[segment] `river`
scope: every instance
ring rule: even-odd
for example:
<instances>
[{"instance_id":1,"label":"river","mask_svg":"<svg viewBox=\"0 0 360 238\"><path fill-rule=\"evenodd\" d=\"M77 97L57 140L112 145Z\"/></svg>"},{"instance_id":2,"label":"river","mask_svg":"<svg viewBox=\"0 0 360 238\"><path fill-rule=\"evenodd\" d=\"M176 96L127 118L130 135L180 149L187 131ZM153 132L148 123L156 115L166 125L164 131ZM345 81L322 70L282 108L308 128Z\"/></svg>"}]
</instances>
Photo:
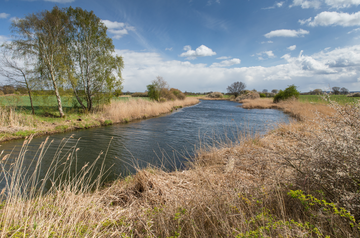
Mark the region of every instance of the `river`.
<instances>
[{"instance_id":1,"label":"river","mask_svg":"<svg viewBox=\"0 0 360 238\"><path fill-rule=\"evenodd\" d=\"M194 151L202 145L210 144L217 145L217 141L236 141L239 135L245 132L252 134L256 133L263 134L272 129L279 123L289 123L289 116L281 111L272 109L253 109L249 110L241 108L238 103L227 101L209 101L205 100L196 105L178 110L170 114L155 118L128 123L57 134L50 136L46 153L43 158L39 175L42 178L56 155L60 162L62 157L64 161L75 146L78 150L74 152L76 166L73 166L72 170L81 168L87 163L91 164L101 153L100 160L95 164L98 170L103 162L108 180L113 180L117 178L134 172L136 167L142 168L150 164L157 166L161 166L165 169L172 170L180 168L187 159L194 155ZM45 139L45 137L37 137L32 140L27 149L23 167L30 167L30 172L36 161L39 146ZM7 154L11 152L11 161L19 154L23 140L16 140L1 143L0 150ZM0 189L5 186L4 181L0 181ZM64 145L64 138L68 142Z\"/></svg>"}]
</instances>

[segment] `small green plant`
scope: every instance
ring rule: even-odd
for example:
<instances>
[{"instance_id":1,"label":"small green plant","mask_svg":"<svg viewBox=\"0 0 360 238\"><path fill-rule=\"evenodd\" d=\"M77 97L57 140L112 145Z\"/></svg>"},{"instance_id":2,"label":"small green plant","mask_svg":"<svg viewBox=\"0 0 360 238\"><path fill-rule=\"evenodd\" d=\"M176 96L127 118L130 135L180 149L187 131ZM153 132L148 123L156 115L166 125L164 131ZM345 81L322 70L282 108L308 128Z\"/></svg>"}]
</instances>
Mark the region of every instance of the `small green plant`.
<instances>
[{"instance_id":1,"label":"small green plant","mask_svg":"<svg viewBox=\"0 0 360 238\"><path fill-rule=\"evenodd\" d=\"M280 90L274 97L274 103L276 103L282 100L285 100L290 98L293 97L297 99L299 98L300 94L298 90L295 88L298 88L294 85L290 85L290 86L283 91L284 90Z\"/></svg>"},{"instance_id":2,"label":"small green plant","mask_svg":"<svg viewBox=\"0 0 360 238\"><path fill-rule=\"evenodd\" d=\"M105 120L103 124L106 126L111 125L113 124L112 120Z\"/></svg>"},{"instance_id":3,"label":"small green plant","mask_svg":"<svg viewBox=\"0 0 360 238\"><path fill-rule=\"evenodd\" d=\"M266 94L264 93L259 93L260 97L266 97Z\"/></svg>"}]
</instances>

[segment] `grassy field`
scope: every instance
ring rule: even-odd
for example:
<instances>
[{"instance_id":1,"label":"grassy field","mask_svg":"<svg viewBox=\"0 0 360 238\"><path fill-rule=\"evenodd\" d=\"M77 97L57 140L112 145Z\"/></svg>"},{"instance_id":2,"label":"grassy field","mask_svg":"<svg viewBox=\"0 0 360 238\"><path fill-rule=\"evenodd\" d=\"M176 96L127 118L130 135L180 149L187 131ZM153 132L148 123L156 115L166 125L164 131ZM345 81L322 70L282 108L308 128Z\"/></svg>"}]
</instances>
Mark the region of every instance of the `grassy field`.
<instances>
[{"instance_id":1,"label":"grassy field","mask_svg":"<svg viewBox=\"0 0 360 238\"><path fill-rule=\"evenodd\" d=\"M52 96L33 96L33 103L36 115L43 115L47 113L50 113L54 115L58 115L58 110L56 98L53 94ZM14 108L18 111L29 114L31 113L31 106L29 97L26 95L11 95L9 96L0 96L0 106L10 107ZM63 109L66 114L79 114L79 109L78 104L76 98L73 96L63 96L61 97ZM127 101L139 99L136 97L115 97L111 100L115 102L120 101ZM149 101L149 98L142 97L141 99Z\"/></svg>"},{"instance_id":2,"label":"grassy field","mask_svg":"<svg viewBox=\"0 0 360 238\"><path fill-rule=\"evenodd\" d=\"M358 102L358 101L360 98L356 97L348 97L344 95L330 95L330 99L333 101L335 101L342 105L344 104ZM300 95L299 101L302 102L323 103L326 104L329 103L325 101L321 96L315 95Z\"/></svg>"}]
</instances>

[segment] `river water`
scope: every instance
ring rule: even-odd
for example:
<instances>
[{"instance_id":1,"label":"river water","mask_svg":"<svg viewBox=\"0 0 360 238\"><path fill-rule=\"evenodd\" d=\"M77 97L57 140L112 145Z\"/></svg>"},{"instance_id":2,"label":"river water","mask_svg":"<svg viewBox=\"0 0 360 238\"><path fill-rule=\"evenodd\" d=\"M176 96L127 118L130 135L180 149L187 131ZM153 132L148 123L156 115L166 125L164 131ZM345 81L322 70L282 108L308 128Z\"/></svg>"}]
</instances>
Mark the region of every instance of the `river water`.
<instances>
[{"instance_id":1,"label":"river water","mask_svg":"<svg viewBox=\"0 0 360 238\"><path fill-rule=\"evenodd\" d=\"M263 134L272 129L279 123L289 123L289 116L278 110L270 109L255 109L249 110L241 108L238 103L227 101L201 101L199 104L178 110L170 114L155 118L123 124L75 131L61 134L51 135L48 144L49 146L43 158L41 165L40 178L44 175L53 160L55 154L60 155L56 158L65 160L72 148L80 148L73 154L76 158L76 165L71 169L78 170L87 163L92 163L101 153L100 160L95 164L98 169L103 162L107 173L107 180L113 180L117 178L135 172L135 166L144 167L150 164L163 167L170 170L181 167L183 162L194 155L194 151L202 145L209 144L216 145L216 141L220 140L224 141L228 140L235 141L242 132ZM46 137L33 138L27 149L23 166L34 167L33 158L37 159L39 145L44 141ZM7 154L11 152L12 160L16 157L21 149L23 140L18 140L1 143L0 150ZM5 186L4 181L0 181L0 189ZM65 138L67 143L61 142Z\"/></svg>"}]
</instances>

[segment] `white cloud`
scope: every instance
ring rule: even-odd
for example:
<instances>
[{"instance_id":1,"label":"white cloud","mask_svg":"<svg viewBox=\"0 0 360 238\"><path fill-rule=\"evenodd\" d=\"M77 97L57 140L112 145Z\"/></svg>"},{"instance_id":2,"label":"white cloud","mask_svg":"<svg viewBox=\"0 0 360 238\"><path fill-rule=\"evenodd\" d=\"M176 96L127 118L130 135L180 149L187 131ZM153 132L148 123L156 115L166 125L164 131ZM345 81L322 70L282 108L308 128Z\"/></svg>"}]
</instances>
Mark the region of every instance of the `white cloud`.
<instances>
[{"instance_id":1,"label":"white cloud","mask_svg":"<svg viewBox=\"0 0 360 238\"><path fill-rule=\"evenodd\" d=\"M166 51L172 51L173 50L172 46L171 48L165 48Z\"/></svg>"},{"instance_id":2,"label":"white cloud","mask_svg":"<svg viewBox=\"0 0 360 238\"><path fill-rule=\"evenodd\" d=\"M182 57L187 57L187 59L195 59L196 57L200 57L211 56L216 55L216 52L212 51L213 50L204 45L199 46L196 50L192 50L191 47L192 46L187 45L182 48L186 51L179 56Z\"/></svg>"},{"instance_id":3,"label":"white cloud","mask_svg":"<svg viewBox=\"0 0 360 238\"><path fill-rule=\"evenodd\" d=\"M277 7L279 8L283 6L284 2L284 1L280 2L275 2L274 5L269 7L263 8L265 10L269 9L273 9Z\"/></svg>"},{"instance_id":4,"label":"white cloud","mask_svg":"<svg viewBox=\"0 0 360 238\"><path fill-rule=\"evenodd\" d=\"M310 33L308 31L301 29L297 30L299 31L293 30L285 29L282 29L278 30L272 31L264 35L266 38L279 37L297 37L305 35Z\"/></svg>"},{"instance_id":5,"label":"white cloud","mask_svg":"<svg viewBox=\"0 0 360 238\"><path fill-rule=\"evenodd\" d=\"M303 20L298 20L298 22L302 25L306 24L310 22L311 22L312 18L311 16L310 18Z\"/></svg>"},{"instance_id":6,"label":"white cloud","mask_svg":"<svg viewBox=\"0 0 360 238\"><path fill-rule=\"evenodd\" d=\"M276 57L272 51L265 51L255 54L258 55L258 59L261 60L265 60L265 58L274 58Z\"/></svg>"},{"instance_id":7,"label":"white cloud","mask_svg":"<svg viewBox=\"0 0 360 238\"><path fill-rule=\"evenodd\" d=\"M281 57L287 62L282 64L269 67L256 66L250 67L237 67L225 68L214 65L208 66L205 64L194 64L188 61L184 62L176 60L167 61L161 58L160 54L152 52L136 52L128 50L116 50L116 53L123 56L126 66L123 72L124 82L124 90L135 91L145 91L148 84L159 75L163 77L169 84L172 87L178 88L183 91L226 91L226 87L235 81L242 80L251 89L274 88L283 89L291 84L295 84L302 91L307 91L311 88L327 87L328 83L332 85L336 83L342 86L356 90L360 90L360 83L357 78L360 78L360 45L356 45L350 47L340 48L325 52L322 51L312 55L306 55L302 52L298 56L292 57L289 53Z\"/></svg>"},{"instance_id":8,"label":"white cloud","mask_svg":"<svg viewBox=\"0 0 360 238\"><path fill-rule=\"evenodd\" d=\"M229 59L232 57L228 56L224 56L220 57L216 58L216 59L223 60Z\"/></svg>"},{"instance_id":9,"label":"white cloud","mask_svg":"<svg viewBox=\"0 0 360 238\"><path fill-rule=\"evenodd\" d=\"M347 34L349 34L360 31L360 28L355 28L357 29L354 29L348 32Z\"/></svg>"},{"instance_id":10,"label":"white cloud","mask_svg":"<svg viewBox=\"0 0 360 238\"><path fill-rule=\"evenodd\" d=\"M262 44L269 43L270 44L274 42L272 41L264 41L260 43Z\"/></svg>"},{"instance_id":11,"label":"white cloud","mask_svg":"<svg viewBox=\"0 0 360 238\"><path fill-rule=\"evenodd\" d=\"M226 67L238 64L242 63L241 62L241 60L237 58L234 58L230 60L226 60L219 62L221 63L214 63L209 67Z\"/></svg>"},{"instance_id":12,"label":"white cloud","mask_svg":"<svg viewBox=\"0 0 360 238\"><path fill-rule=\"evenodd\" d=\"M290 7L297 6L302 6L300 7L304 9L311 8L319 8L321 6L321 2L318 0L294 0L292 5L288 6Z\"/></svg>"},{"instance_id":13,"label":"white cloud","mask_svg":"<svg viewBox=\"0 0 360 238\"><path fill-rule=\"evenodd\" d=\"M352 14L340 12L329 12L325 11L318 14L318 15L314 17L313 21L309 22L308 25L311 26L331 26L329 25L336 26L346 26L344 27L351 26L360 26L360 12L357 12Z\"/></svg>"},{"instance_id":14,"label":"white cloud","mask_svg":"<svg viewBox=\"0 0 360 238\"><path fill-rule=\"evenodd\" d=\"M135 29L134 27L127 24L128 23L117 22L117 21L101 20L105 25L108 29L109 32L114 35L113 38L115 39L119 39L123 36L129 33L127 32L129 31L135 31Z\"/></svg>"},{"instance_id":15,"label":"white cloud","mask_svg":"<svg viewBox=\"0 0 360 238\"><path fill-rule=\"evenodd\" d=\"M356 6L360 5L360 0L294 0L290 7L297 6L302 6L300 7L304 9L311 8L316 8L314 9L320 8L321 5L324 4L330 7L331 8L338 8L336 9L343 8L348 8L352 6Z\"/></svg>"},{"instance_id":16,"label":"white cloud","mask_svg":"<svg viewBox=\"0 0 360 238\"><path fill-rule=\"evenodd\" d=\"M4 19L9 17L10 15L11 14L4 13L0 13L0 18L4 18Z\"/></svg>"},{"instance_id":17,"label":"white cloud","mask_svg":"<svg viewBox=\"0 0 360 238\"><path fill-rule=\"evenodd\" d=\"M290 47L286 48L292 51L296 49L296 45L291 45L293 46L288 46Z\"/></svg>"}]
</instances>

